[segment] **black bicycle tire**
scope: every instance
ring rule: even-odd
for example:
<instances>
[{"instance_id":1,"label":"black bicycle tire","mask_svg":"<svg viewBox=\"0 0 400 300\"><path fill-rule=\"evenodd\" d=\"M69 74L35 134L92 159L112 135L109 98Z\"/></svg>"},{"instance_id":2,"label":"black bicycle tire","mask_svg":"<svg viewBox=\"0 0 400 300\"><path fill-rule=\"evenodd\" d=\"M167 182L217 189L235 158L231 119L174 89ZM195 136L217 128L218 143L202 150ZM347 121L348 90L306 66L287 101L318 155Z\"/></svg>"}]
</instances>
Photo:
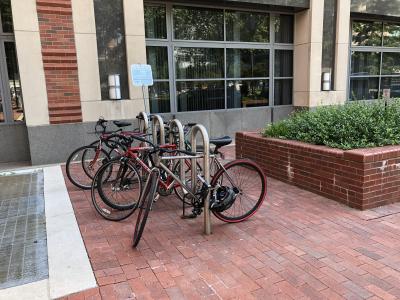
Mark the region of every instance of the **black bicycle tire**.
<instances>
[{"instance_id":1,"label":"black bicycle tire","mask_svg":"<svg viewBox=\"0 0 400 300\"><path fill-rule=\"evenodd\" d=\"M158 184L159 174L159 169L153 169L149 177L149 179L141 196L139 203L139 211L135 226L133 238L133 247L137 247L139 243L143 233L152 204L154 201L155 196ZM143 212L143 220L141 218Z\"/></svg>"},{"instance_id":2,"label":"black bicycle tire","mask_svg":"<svg viewBox=\"0 0 400 300\"><path fill-rule=\"evenodd\" d=\"M97 179L97 172L93 180L91 191L91 195L92 203L95 209L103 218L107 220L116 222L121 221L128 218L129 217L134 213L137 208L138 207L133 208L131 211L125 210L126 213L127 211L127 214L122 216L116 217L111 217L111 216L110 212L107 213L104 209L99 206L96 200L96 187L97 187L95 182Z\"/></svg>"},{"instance_id":3,"label":"black bicycle tire","mask_svg":"<svg viewBox=\"0 0 400 300\"><path fill-rule=\"evenodd\" d=\"M90 186L86 185L84 185L76 181L71 174L70 168L71 162L75 154L79 152L80 151L84 151L88 149L92 149L97 150L97 147L93 146L83 146L74 150L70 155L67 160L66 165L66 172L67 176L71 183L80 188L85 190L89 190L91 188L91 184ZM82 168L86 176L88 176L92 181L93 179L87 172L83 166L82 167ZM107 152L102 149L101 150L106 156L107 160L111 159L110 158ZM81 164L82 166L82 161Z\"/></svg>"},{"instance_id":4,"label":"black bicycle tire","mask_svg":"<svg viewBox=\"0 0 400 300\"><path fill-rule=\"evenodd\" d=\"M262 187L262 191L261 196L258 200L255 206L245 214L239 217L232 218L224 216L221 212L211 211L217 218L225 222L230 223L236 223L241 222L246 220L256 213L263 203L266 197L267 191L267 179L264 173L258 164L250 160L244 159L238 159L228 163L216 173L212 180L210 185L214 188L218 180L218 179L225 171L224 169L228 170L233 167L239 165L247 165L254 169L259 175L261 179Z\"/></svg>"},{"instance_id":5,"label":"black bicycle tire","mask_svg":"<svg viewBox=\"0 0 400 300\"><path fill-rule=\"evenodd\" d=\"M121 210L128 210L133 208L138 205L139 201L139 200L135 203L133 203L129 205L119 205L114 203L110 200L108 198L101 187L102 186L102 182L101 182L97 184L97 189L100 196L103 202L114 209ZM133 164L129 162L124 162L129 166L127 167L132 168L137 175L139 184L140 191L139 195L139 199L142 192L143 184L142 178L141 178L137 169ZM121 162L121 158L114 158L116 159L112 159L101 167L98 171L97 177L103 174L100 172L104 172L111 163L117 162Z\"/></svg>"}]
</instances>

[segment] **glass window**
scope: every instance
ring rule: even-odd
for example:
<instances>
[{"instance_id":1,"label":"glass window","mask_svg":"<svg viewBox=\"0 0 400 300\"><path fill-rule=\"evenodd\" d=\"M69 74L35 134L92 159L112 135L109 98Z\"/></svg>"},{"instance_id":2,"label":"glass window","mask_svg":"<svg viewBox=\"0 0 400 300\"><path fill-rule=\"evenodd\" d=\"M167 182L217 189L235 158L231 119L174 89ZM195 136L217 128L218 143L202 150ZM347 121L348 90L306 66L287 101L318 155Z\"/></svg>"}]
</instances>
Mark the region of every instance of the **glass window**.
<instances>
[{"instance_id":1,"label":"glass window","mask_svg":"<svg viewBox=\"0 0 400 300\"><path fill-rule=\"evenodd\" d=\"M400 47L400 25L394 24L389 24L385 23L384 25L383 40L383 46L390 47Z\"/></svg>"},{"instance_id":2,"label":"glass window","mask_svg":"<svg viewBox=\"0 0 400 300\"><path fill-rule=\"evenodd\" d=\"M17 122L20 121L24 121L23 101L22 96L18 66L15 46L15 42L5 42L4 45L6 57L7 65L7 69L11 99L11 104L13 115L13 120Z\"/></svg>"},{"instance_id":3,"label":"glass window","mask_svg":"<svg viewBox=\"0 0 400 300\"><path fill-rule=\"evenodd\" d=\"M170 112L170 96L169 83L168 81L166 82L154 82L153 86L149 87L150 109L151 113L165 113Z\"/></svg>"},{"instance_id":4,"label":"glass window","mask_svg":"<svg viewBox=\"0 0 400 300\"><path fill-rule=\"evenodd\" d=\"M168 62L168 48L166 47L147 46L146 49L147 59L147 63L151 65L152 66L153 78L156 79L168 79L169 77Z\"/></svg>"},{"instance_id":5,"label":"glass window","mask_svg":"<svg viewBox=\"0 0 400 300\"><path fill-rule=\"evenodd\" d=\"M290 105L292 104L293 84L293 80L291 79L275 79L274 82L274 104L277 105Z\"/></svg>"},{"instance_id":6,"label":"glass window","mask_svg":"<svg viewBox=\"0 0 400 300\"><path fill-rule=\"evenodd\" d=\"M170 112L170 92L169 85L168 52L168 48L160 46L146 46L147 59L147 63L151 65L152 67L154 82L153 86L149 86L149 91L150 111L153 113L163 113Z\"/></svg>"},{"instance_id":7,"label":"glass window","mask_svg":"<svg viewBox=\"0 0 400 300\"><path fill-rule=\"evenodd\" d=\"M227 81L227 102L228 108L244 108L248 107L269 106L269 80L236 80L232 81Z\"/></svg>"},{"instance_id":8,"label":"glass window","mask_svg":"<svg viewBox=\"0 0 400 300\"><path fill-rule=\"evenodd\" d=\"M379 75L380 69L380 52L358 52L352 51L351 72L351 76Z\"/></svg>"},{"instance_id":9,"label":"glass window","mask_svg":"<svg viewBox=\"0 0 400 300\"><path fill-rule=\"evenodd\" d=\"M294 16L289 14L281 14L230 9L207 8L198 6L194 7L184 4L145 4L145 19L147 46L147 61L152 66L154 78L154 86L149 88L151 112L168 112L172 109L179 112L253 107L273 105L284 105L292 103L293 66L293 45L294 33ZM274 31L272 33L270 23L273 22ZM269 74L271 69L275 69L275 73ZM271 63L271 58L276 59ZM280 43L279 47L274 45Z\"/></svg>"},{"instance_id":10,"label":"glass window","mask_svg":"<svg viewBox=\"0 0 400 300\"><path fill-rule=\"evenodd\" d=\"M224 81L192 81L188 82L176 82L177 89L177 93L178 111L182 112L185 111L193 111L210 110L225 109L225 94Z\"/></svg>"},{"instance_id":11,"label":"glass window","mask_svg":"<svg viewBox=\"0 0 400 300\"><path fill-rule=\"evenodd\" d=\"M220 48L194 48L176 47L174 51L176 70L176 79L196 79L219 78L224 78L224 49Z\"/></svg>"},{"instance_id":12,"label":"glass window","mask_svg":"<svg viewBox=\"0 0 400 300\"><path fill-rule=\"evenodd\" d=\"M13 23L12 16L11 5L10 0L1 0L0 3L1 19L2 31L5 33L13 33L14 29L13 28Z\"/></svg>"},{"instance_id":13,"label":"glass window","mask_svg":"<svg viewBox=\"0 0 400 300\"><path fill-rule=\"evenodd\" d=\"M370 77L366 77L364 78L352 78L350 81L350 99L353 100L363 100L378 99L379 79L377 76L376 78Z\"/></svg>"},{"instance_id":14,"label":"glass window","mask_svg":"<svg viewBox=\"0 0 400 300\"><path fill-rule=\"evenodd\" d=\"M386 95L390 98L400 98L400 77L383 77L381 80L381 87L380 96Z\"/></svg>"},{"instance_id":15,"label":"glass window","mask_svg":"<svg viewBox=\"0 0 400 300\"><path fill-rule=\"evenodd\" d=\"M387 75L400 75L400 53L383 53L382 64L382 74Z\"/></svg>"},{"instance_id":16,"label":"glass window","mask_svg":"<svg viewBox=\"0 0 400 300\"><path fill-rule=\"evenodd\" d=\"M362 21L353 21L352 36L352 44L355 46L381 46L382 40L382 22Z\"/></svg>"},{"instance_id":17,"label":"glass window","mask_svg":"<svg viewBox=\"0 0 400 300\"><path fill-rule=\"evenodd\" d=\"M292 15L280 15L275 17L274 21L275 27L275 42L278 43L293 43L294 36L293 31L294 33L294 19Z\"/></svg>"},{"instance_id":18,"label":"glass window","mask_svg":"<svg viewBox=\"0 0 400 300\"><path fill-rule=\"evenodd\" d=\"M269 50L261 49L226 49L227 59L227 78L240 78L263 77L269 77Z\"/></svg>"},{"instance_id":19,"label":"glass window","mask_svg":"<svg viewBox=\"0 0 400 300\"><path fill-rule=\"evenodd\" d=\"M251 42L259 42L264 43L269 41L269 14L264 13L252 12L226 11L225 15L226 23L226 41Z\"/></svg>"},{"instance_id":20,"label":"glass window","mask_svg":"<svg viewBox=\"0 0 400 300\"><path fill-rule=\"evenodd\" d=\"M293 75L293 51L289 50L276 50L275 53L275 76L278 77L292 77Z\"/></svg>"},{"instance_id":21,"label":"glass window","mask_svg":"<svg viewBox=\"0 0 400 300\"><path fill-rule=\"evenodd\" d=\"M126 51L125 41L124 18L122 0L94 0L95 17L96 23L97 42L100 78L102 99L104 100L109 99L109 95L108 76L112 74L119 74L120 76L121 93L122 99L129 99Z\"/></svg>"},{"instance_id":22,"label":"glass window","mask_svg":"<svg viewBox=\"0 0 400 300\"><path fill-rule=\"evenodd\" d=\"M400 53L397 48L400 47L400 24L381 22L353 21L353 43L351 59L350 94L349 98L352 100L368 100L377 99L380 97L388 97L392 98L400 96L399 90L400 72ZM368 46L373 47L373 52L361 52L359 46ZM390 53L387 47L393 47Z\"/></svg>"},{"instance_id":23,"label":"glass window","mask_svg":"<svg viewBox=\"0 0 400 300\"><path fill-rule=\"evenodd\" d=\"M166 10L165 6L157 5L148 5L146 4L144 8L145 20L145 34L146 38L159 39L167 39L166 16Z\"/></svg>"},{"instance_id":24,"label":"glass window","mask_svg":"<svg viewBox=\"0 0 400 300\"><path fill-rule=\"evenodd\" d=\"M324 0L324 8L323 27L322 50L322 61L321 65L322 69L322 72L326 72L331 74L331 84L332 90L334 85L334 70L336 47L336 30L337 8L337 0Z\"/></svg>"},{"instance_id":25,"label":"glass window","mask_svg":"<svg viewBox=\"0 0 400 300\"><path fill-rule=\"evenodd\" d=\"M196 7L174 6L173 11L174 34L174 38L178 40L199 40L222 41L224 40L224 15L223 10L207 8Z\"/></svg>"}]
</instances>

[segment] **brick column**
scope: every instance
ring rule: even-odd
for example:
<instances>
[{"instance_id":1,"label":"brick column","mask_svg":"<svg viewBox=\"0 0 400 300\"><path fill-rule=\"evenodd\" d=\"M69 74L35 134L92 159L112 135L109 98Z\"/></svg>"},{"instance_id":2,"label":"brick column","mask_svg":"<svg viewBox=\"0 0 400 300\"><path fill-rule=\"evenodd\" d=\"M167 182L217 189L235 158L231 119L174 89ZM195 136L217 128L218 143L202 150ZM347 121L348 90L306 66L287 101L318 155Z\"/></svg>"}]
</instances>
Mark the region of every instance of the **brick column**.
<instances>
[{"instance_id":1,"label":"brick column","mask_svg":"<svg viewBox=\"0 0 400 300\"><path fill-rule=\"evenodd\" d=\"M74 123L82 121L81 103L78 76L77 56L76 51L72 15L71 0L36 0L43 60L48 98L48 104L50 124Z\"/></svg>"}]
</instances>

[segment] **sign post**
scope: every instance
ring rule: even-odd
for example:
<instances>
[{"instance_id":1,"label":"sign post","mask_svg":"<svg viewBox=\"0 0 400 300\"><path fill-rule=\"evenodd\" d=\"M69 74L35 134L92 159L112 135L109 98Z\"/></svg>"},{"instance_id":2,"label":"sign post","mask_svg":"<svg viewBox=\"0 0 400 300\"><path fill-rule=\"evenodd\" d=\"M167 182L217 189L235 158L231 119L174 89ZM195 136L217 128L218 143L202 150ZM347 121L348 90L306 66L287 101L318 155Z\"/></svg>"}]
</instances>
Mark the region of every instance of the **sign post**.
<instances>
[{"instance_id":1,"label":"sign post","mask_svg":"<svg viewBox=\"0 0 400 300\"><path fill-rule=\"evenodd\" d=\"M146 64L132 64L131 67L131 76L132 82L134 86L140 86L142 87L142 91L144 103L144 111L150 113L150 107L148 112L147 110L146 105L145 91L145 87L152 86L153 84L153 78L151 66Z\"/></svg>"}]
</instances>

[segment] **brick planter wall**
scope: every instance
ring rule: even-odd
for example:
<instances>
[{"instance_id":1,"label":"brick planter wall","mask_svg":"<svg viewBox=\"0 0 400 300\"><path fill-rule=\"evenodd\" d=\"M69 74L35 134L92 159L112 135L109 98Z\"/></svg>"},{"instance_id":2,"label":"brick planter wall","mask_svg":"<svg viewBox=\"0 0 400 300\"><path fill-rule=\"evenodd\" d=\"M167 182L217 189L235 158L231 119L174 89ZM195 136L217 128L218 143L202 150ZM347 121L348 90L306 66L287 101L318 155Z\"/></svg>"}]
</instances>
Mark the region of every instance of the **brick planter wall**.
<instances>
[{"instance_id":1,"label":"brick planter wall","mask_svg":"<svg viewBox=\"0 0 400 300\"><path fill-rule=\"evenodd\" d=\"M251 158L261 165L267 175L300 187L355 208L364 210L395 202L400 201L400 146L393 146L345 151L322 146L312 145L300 142L262 137L259 133L239 132L236 136L236 157L241 158Z\"/></svg>"}]
</instances>

